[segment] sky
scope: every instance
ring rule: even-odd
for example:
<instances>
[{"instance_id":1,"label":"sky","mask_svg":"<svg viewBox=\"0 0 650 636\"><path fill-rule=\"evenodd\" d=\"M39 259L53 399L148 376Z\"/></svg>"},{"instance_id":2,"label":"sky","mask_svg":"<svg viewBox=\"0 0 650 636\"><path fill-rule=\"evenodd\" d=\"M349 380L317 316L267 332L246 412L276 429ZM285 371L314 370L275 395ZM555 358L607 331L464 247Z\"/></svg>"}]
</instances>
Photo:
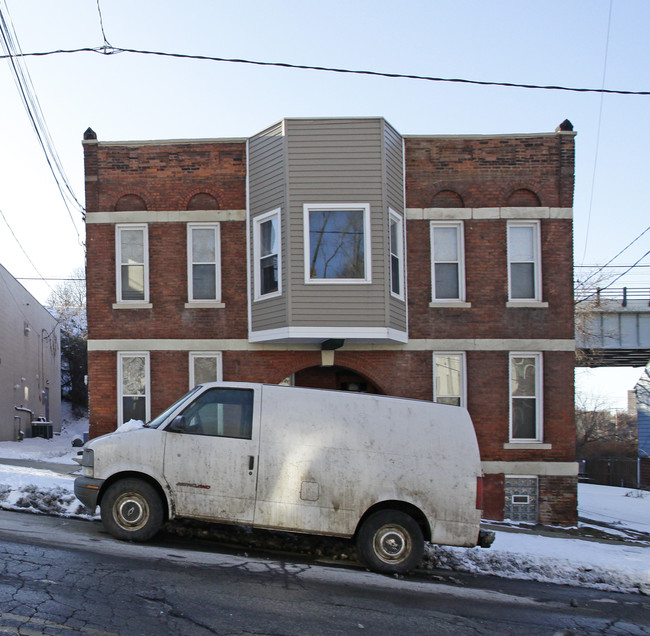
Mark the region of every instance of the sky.
<instances>
[{"instance_id":1,"label":"sky","mask_svg":"<svg viewBox=\"0 0 650 636\"><path fill-rule=\"evenodd\" d=\"M384 116L401 134L483 134L551 132L567 118L577 130L574 245L576 277L580 279L622 252L596 280L613 286L650 287L649 233L635 241L650 224L646 191L650 137L650 96L617 95L485 86L310 71L131 54L70 53L26 58L26 65L57 154L78 201L84 202L82 135L87 126L94 128L100 141L195 138L246 137L285 117ZM0 0L4 15L10 17L23 53L102 46L104 41L122 48L486 81L637 91L649 91L650 3L645 0L501 0L489 4L481 0L335 0L325 4L311 0L226 2L218 0L137 0ZM69 277L84 262L82 212L64 205L26 113L6 60L0 60L0 262L43 303L57 283L29 279ZM621 372L619 402L631 385ZM617 282L614 278L640 259L638 266Z\"/></svg>"}]
</instances>

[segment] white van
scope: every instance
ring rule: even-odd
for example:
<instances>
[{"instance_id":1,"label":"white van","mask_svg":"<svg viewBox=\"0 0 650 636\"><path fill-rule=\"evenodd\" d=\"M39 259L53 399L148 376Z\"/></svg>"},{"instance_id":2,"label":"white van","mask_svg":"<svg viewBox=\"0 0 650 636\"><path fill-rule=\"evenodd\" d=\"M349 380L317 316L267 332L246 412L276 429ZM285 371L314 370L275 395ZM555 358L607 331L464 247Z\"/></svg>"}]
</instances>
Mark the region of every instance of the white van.
<instances>
[{"instance_id":1,"label":"white van","mask_svg":"<svg viewBox=\"0 0 650 636\"><path fill-rule=\"evenodd\" d=\"M75 495L92 511L99 504L104 527L118 539L144 541L156 534L166 520L181 517L229 523L276 530L354 538L361 558L371 570L397 574L415 568L423 557L424 541L459 546L477 545L481 512L481 468L474 428L466 409L423 401L335 391L245 383L211 383L198 386L147 425L129 425L86 443L82 458L83 476L75 480Z\"/></svg>"}]
</instances>

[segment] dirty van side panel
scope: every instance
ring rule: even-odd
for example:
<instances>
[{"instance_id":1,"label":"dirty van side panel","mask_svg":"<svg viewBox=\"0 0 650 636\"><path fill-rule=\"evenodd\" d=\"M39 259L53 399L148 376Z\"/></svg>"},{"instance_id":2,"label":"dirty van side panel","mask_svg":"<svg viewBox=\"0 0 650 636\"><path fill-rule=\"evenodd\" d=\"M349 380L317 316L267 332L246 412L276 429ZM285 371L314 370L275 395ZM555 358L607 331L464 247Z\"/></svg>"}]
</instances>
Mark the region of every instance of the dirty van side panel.
<instances>
[{"instance_id":1,"label":"dirty van side panel","mask_svg":"<svg viewBox=\"0 0 650 636\"><path fill-rule=\"evenodd\" d=\"M263 422L255 526L346 536L352 535L362 514L373 505L383 501L398 500L416 505L428 517L434 536L445 537L445 542L466 545L477 541L479 514L475 509L476 478L480 471L478 449L469 417L464 410L417 401L306 389L263 386Z\"/></svg>"},{"instance_id":2,"label":"dirty van side panel","mask_svg":"<svg viewBox=\"0 0 650 636\"><path fill-rule=\"evenodd\" d=\"M181 413L185 420L185 432L165 431L164 473L170 489L176 516L199 518L218 521L246 523L253 523L257 474L257 461L259 445L259 386L239 389L224 387L214 387L200 393Z\"/></svg>"}]
</instances>

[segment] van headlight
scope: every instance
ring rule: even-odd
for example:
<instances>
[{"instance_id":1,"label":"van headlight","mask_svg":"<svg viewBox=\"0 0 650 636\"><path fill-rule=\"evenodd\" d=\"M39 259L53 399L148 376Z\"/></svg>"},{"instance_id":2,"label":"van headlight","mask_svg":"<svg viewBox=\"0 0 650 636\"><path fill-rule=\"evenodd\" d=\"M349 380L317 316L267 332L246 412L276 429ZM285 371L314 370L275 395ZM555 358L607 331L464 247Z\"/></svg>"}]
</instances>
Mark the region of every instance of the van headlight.
<instances>
[{"instance_id":1,"label":"van headlight","mask_svg":"<svg viewBox=\"0 0 650 636\"><path fill-rule=\"evenodd\" d=\"M85 477L94 478L94 453L92 449L84 449L82 459L81 465L83 470L83 474Z\"/></svg>"}]
</instances>

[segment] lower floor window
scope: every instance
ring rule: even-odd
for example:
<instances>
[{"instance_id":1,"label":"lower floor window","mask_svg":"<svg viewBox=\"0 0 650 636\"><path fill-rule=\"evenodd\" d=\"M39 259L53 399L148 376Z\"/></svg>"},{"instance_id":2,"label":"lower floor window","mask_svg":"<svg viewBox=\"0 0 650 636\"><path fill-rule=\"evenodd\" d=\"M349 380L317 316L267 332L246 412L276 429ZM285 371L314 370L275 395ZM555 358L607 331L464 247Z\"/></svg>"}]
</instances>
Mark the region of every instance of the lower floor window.
<instances>
[{"instance_id":1,"label":"lower floor window","mask_svg":"<svg viewBox=\"0 0 650 636\"><path fill-rule=\"evenodd\" d=\"M222 356L221 352L190 352L190 359L189 370L190 376L189 381L190 389L200 384L211 382L217 382L222 380Z\"/></svg>"},{"instance_id":2,"label":"lower floor window","mask_svg":"<svg viewBox=\"0 0 650 636\"><path fill-rule=\"evenodd\" d=\"M510 353L510 440L515 441L542 441L542 357L540 353Z\"/></svg>"},{"instance_id":3,"label":"lower floor window","mask_svg":"<svg viewBox=\"0 0 650 636\"><path fill-rule=\"evenodd\" d=\"M466 406L465 355L463 352L458 353L444 352L434 352L433 356L434 390L434 401L440 403L458 406Z\"/></svg>"},{"instance_id":4,"label":"lower floor window","mask_svg":"<svg viewBox=\"0 0 650 636\"><path fill-rule=\"evenodd\" d=\"M150 419L149 360L149 352L120 352L118 356L118 426L131 420L139 420L145 422Z\"/></svg>"},{"instance_id":5,"label":"lower floor window","mask_svg":"<svg viewBox=\"0 0 650 636\"><path fill-rule=\"evenodd\" d=\"M527 477L517 476L505 476L505 483L504 519L509 519L513 521L532 523L537 523L538 519L538 479L534 476Z\"/></svg>"}]
</instances>

